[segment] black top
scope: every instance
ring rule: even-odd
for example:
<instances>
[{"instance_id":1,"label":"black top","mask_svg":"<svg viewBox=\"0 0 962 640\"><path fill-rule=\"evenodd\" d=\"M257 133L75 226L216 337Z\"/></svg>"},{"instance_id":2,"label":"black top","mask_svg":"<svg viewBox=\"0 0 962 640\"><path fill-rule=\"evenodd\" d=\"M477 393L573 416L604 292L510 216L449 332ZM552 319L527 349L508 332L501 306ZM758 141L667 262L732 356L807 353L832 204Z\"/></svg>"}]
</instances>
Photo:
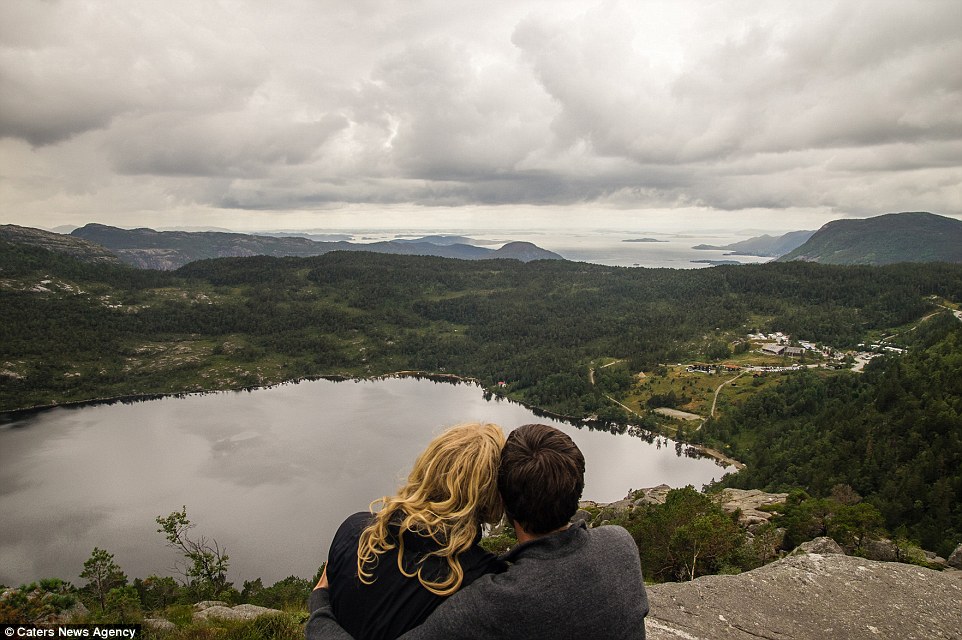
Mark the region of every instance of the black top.
<instances>
[{"instance_id":1,"label":"black top","mask_svg":"<svg viewBox=\"0 0 962 640\"><path fill-rule=\"evenodd\" d=\"M345 631L358 640L391 640L422 623L446 598L432 593L422 586L416 577L408 578L399 571L397 564L398 547L380 554L377 564L371 571L375 578L372 584L364 584L357 578L357 553L360 534L374 520L371 513L361 512L348 517L336 532L329 551L327 569L333 613ZM479 546L481 534L480 527L473 546L459 557L464 573L462 588L486 573L499 573L506 567L499 559ZM430 552L440 547L435 541L407 530L404 534L405 550L404 567L410 573L417 568L417 562ZM445 574L447 564L444 559L431 556L424 560L425 570L423 574L431 580Z\"/></svg>"}]
</instances>

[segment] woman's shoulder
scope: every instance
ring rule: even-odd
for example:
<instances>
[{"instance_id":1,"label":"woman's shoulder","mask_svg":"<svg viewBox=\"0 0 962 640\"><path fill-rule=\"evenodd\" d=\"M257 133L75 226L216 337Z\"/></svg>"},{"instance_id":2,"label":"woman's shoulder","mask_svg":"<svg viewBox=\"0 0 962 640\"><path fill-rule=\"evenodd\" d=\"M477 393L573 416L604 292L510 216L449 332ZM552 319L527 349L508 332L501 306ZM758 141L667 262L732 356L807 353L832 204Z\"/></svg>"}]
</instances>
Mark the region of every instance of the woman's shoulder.
<instances>
[{"instance_id":1,"label":"woman's shoulder","mask_svg":"<svg viewBox=\"0 0 962 640\"><path fill-rule=\"evenodd\" d=\"M332 548L341 544L348 544L353 546L356 552L356 543L364 529L370 525L373 521L374 515L369 512L358 512L346 518L341 524L334 535L332 543Z\"/></svg>"},{"instance_id":2,"label":"woman's shoulder","mask_svg":"<svg viewBox=\"0 0 962 640\"><path fill-rule=\"evenodd\" d=\"M347 517L339 527L343 529L365 528L373 522L375 515L367 511L361 511L353 514Z\"/></svg>"}]
</instances>

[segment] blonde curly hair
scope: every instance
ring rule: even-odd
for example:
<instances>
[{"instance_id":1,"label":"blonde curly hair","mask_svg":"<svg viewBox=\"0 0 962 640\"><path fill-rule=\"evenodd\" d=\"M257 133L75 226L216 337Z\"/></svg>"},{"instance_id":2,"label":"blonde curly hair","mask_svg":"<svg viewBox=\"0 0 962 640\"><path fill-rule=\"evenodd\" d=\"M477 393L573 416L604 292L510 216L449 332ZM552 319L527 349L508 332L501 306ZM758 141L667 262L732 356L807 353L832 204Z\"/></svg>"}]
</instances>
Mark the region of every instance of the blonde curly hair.
<instances>
[{"instance_id":1,"label":"blonde curly hair","mask_svg":"<svg viewBox=\"0 0 962 640\"><path fill-rule=\"evenodd\" d=\"M459 555L471 548L481 523L495 524L501 520L503 513L502 501L497 488L497 477L501 452L506 438L498 425L483 423L467 423L451 427L435 438L417 459L407 481L394 496L381 498L370 505L375 519L359 536L357 568L359 580L370 585L375 579L373 571L382 553L398 547L397 565L403 575L417 578L424 587L434 594L446 596L458 591L463 581L464 573L459 561ZM406 570L403 563L405 530L436 541L440 548L428 554L446 560L448 568L446 576L433 580L422 574L424 563L422 559L413 573ZM401 526L397 535L391 533L392 524Z\"/></svg>"}]
</instances>

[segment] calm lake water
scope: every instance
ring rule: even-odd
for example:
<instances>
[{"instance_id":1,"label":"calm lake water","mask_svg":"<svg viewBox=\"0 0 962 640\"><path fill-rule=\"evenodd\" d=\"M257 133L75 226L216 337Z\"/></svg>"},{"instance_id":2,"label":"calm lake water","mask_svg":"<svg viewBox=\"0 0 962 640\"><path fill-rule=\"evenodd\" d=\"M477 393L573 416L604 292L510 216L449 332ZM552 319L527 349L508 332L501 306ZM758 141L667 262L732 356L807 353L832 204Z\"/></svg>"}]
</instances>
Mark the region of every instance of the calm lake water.
<instances>
[{"instance_id":1,"label":"calm lake water","mask_svg":"<svg viewBox=\"0 0 962 640\"><path fill-rule=\"evenodd\" d=\"M186 506L196 534L209 536L228 548L232 578L236 583L262 576L266 585L291 574L309 578L325 558L332 536L342 519L395 489L427 442L446 427L464 421L489 421L510 429L529 422L550 423L568 432L585 454L587 465L585 499L612 501L623 498L630 489L662 484L700 486L725 473L714 461L678 456L673 443L659 447L636 437L580 428L538 417L518 403L484 399L483 389L471 384L447 384L409 378L356 382L312 381L244 392L227 392L44 411L0 426L0 584L17 585L43 577L58 577L78 583L83 563L95 546L107 549L131 578L170 574L177 556L157 531L155 518Z\"/></svg>"}]
</instances>

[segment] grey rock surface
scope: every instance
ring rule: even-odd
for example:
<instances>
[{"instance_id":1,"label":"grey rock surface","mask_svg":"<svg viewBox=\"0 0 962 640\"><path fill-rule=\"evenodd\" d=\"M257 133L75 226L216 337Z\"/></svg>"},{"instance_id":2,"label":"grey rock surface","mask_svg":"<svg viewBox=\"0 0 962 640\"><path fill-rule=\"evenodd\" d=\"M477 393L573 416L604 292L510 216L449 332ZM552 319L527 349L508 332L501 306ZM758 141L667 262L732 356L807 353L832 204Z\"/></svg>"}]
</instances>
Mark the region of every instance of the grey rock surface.
<instances>
[{"instance_id":1,"label":"grey rock surface","mask_svg":"<svg viewBox=\"0 0 962 640\"><path fill-rule=\"evenodd\" d=\"M768 493L757 489L746 490L726 488L721 491L720 498L720 503L723 509L729 513L740 511L739 519L742 525L749 527L766 523L771 519L772 513L760 510L760 507L785 503L788 493Z\"/></svg>"},{"instance_id":2,"label":"grey rock surface","mask_svg":"<svg viewBox=\"0 0 962 640\"><path fill-rule=\"evenodd\" d=\"M907 564L879 562L841 555L808 554L792 556L746 573L732 576L706 576L687 583L669 583L650 586L648 592L651 608L646 628L649 640L823 640L874 639L926 640L962 638L962 572L939 572Z\"/></svg>"},{"instance_id":3,"label":"grey rock surface","mask_svg":"<svg viewBox=\"0 0 962 640\"><path fill-rule=\"evenodd\" d=\"M635 506L640 506L646 504L665 504L667 494L671 489L670 485L664 484L650 488L642 489L632 493L631 497Z\"/></svg>"},{"instance_id":4,"label":"grey rock surface","mask_svg":"<svg viewBox=\"0 0 962 640\"><path fill-rule=\"evenodd\" d=\"M948 566L952 567L956 569L962 569L962 544L959 544L950 556L947 561Z\"/></svg>"},{"instance_id":5,"label":"grey rock surface","mask_svg":"<svg viewBox=\"0 0 962 640\"><path fill-rule=\"evenodd\" d=\"M899 560L899 551L898 547L893 541L886 539L880 539L876 540L867 540L863 545L863 552L866 557L873 560L892 562Z\"/></svg>"},{"instance_id":6,"label":"grey rock surface","mask_svg":"<svg viewBox=\"0 0 962 640\"><path fill-rule=\"evenodd\" d=\"M176 625L170 621L164 618L144 618L143 623L144 626L159 631L172 631L176 629Z\"/></svg>"},{"instance_id":7,"label":"grey rock surface","mask_svg":"<svg viewBox=\"0 0 962 640\"><path fill-rule=\"evenodd\" d=\"M727 513L739 512L739 523L750 530L771 521L772 513L760 510L763 506L784 504L787 497L787 493L770 493L759 490L725 489L713 496ZM663 484L658 486L631 491L625 499L607 504L583 500L580 504L581 509L599 509L599 514L588 522L595 525L614 518L636 507L655 504L664 504L668 494L672 489L669 485Z\"/></svg>"},{"instance_id":8,"label":"grey rock surface","mask_svg":"<svg viewBox=\"0 0 962 640\"><path fill-rule=\"evenodd\" d=\"M807 554L819 554L823 555L840 554L844 555L845 553L841 546L833 539L828 537L819 537L801 544L792 551L792 555Z\"/></svg>"},{"instance_id":9,"label":"grey rock surface","mask_svg":"<svg viewBox=\"0 0 962 640\"><path fill-rule=\"evenodd\" d=\"M243 604L232 607L218 605L210 606L194 613L193 620L204 620L214 618L230 620L249 620L266 615L283 614L279 610L257 606L250 604Z\"/></svg>"},{"instance_id":10,"label":"grey rock surface","mask_svg":"<svg viewBox=\"0 0 962 640\"><path fill-rule=\"evenodd\" d=\"M42 624L58 624L69 623L84 618L90 614L86 606L78 600L70 607L62 609L53 601L54 595L38 589L25 593L26 600L30 606L40 610L46 609L48 613L34 622ZM16 595L21 589L7 588L0 590L0 602L4 602Z\"/></svg>"},{"instance_id":11,"label":"grey rock surface","mask_svg":"<svg viewBox=\"0 0 962 640\"><path fill-rule=\"evenodd\" d=\"M571 519L571 522L576 523L580 521L590 521L592 517L591 513L583 509L579 508L579 509Z\"/></svg>"}]
</instances>

